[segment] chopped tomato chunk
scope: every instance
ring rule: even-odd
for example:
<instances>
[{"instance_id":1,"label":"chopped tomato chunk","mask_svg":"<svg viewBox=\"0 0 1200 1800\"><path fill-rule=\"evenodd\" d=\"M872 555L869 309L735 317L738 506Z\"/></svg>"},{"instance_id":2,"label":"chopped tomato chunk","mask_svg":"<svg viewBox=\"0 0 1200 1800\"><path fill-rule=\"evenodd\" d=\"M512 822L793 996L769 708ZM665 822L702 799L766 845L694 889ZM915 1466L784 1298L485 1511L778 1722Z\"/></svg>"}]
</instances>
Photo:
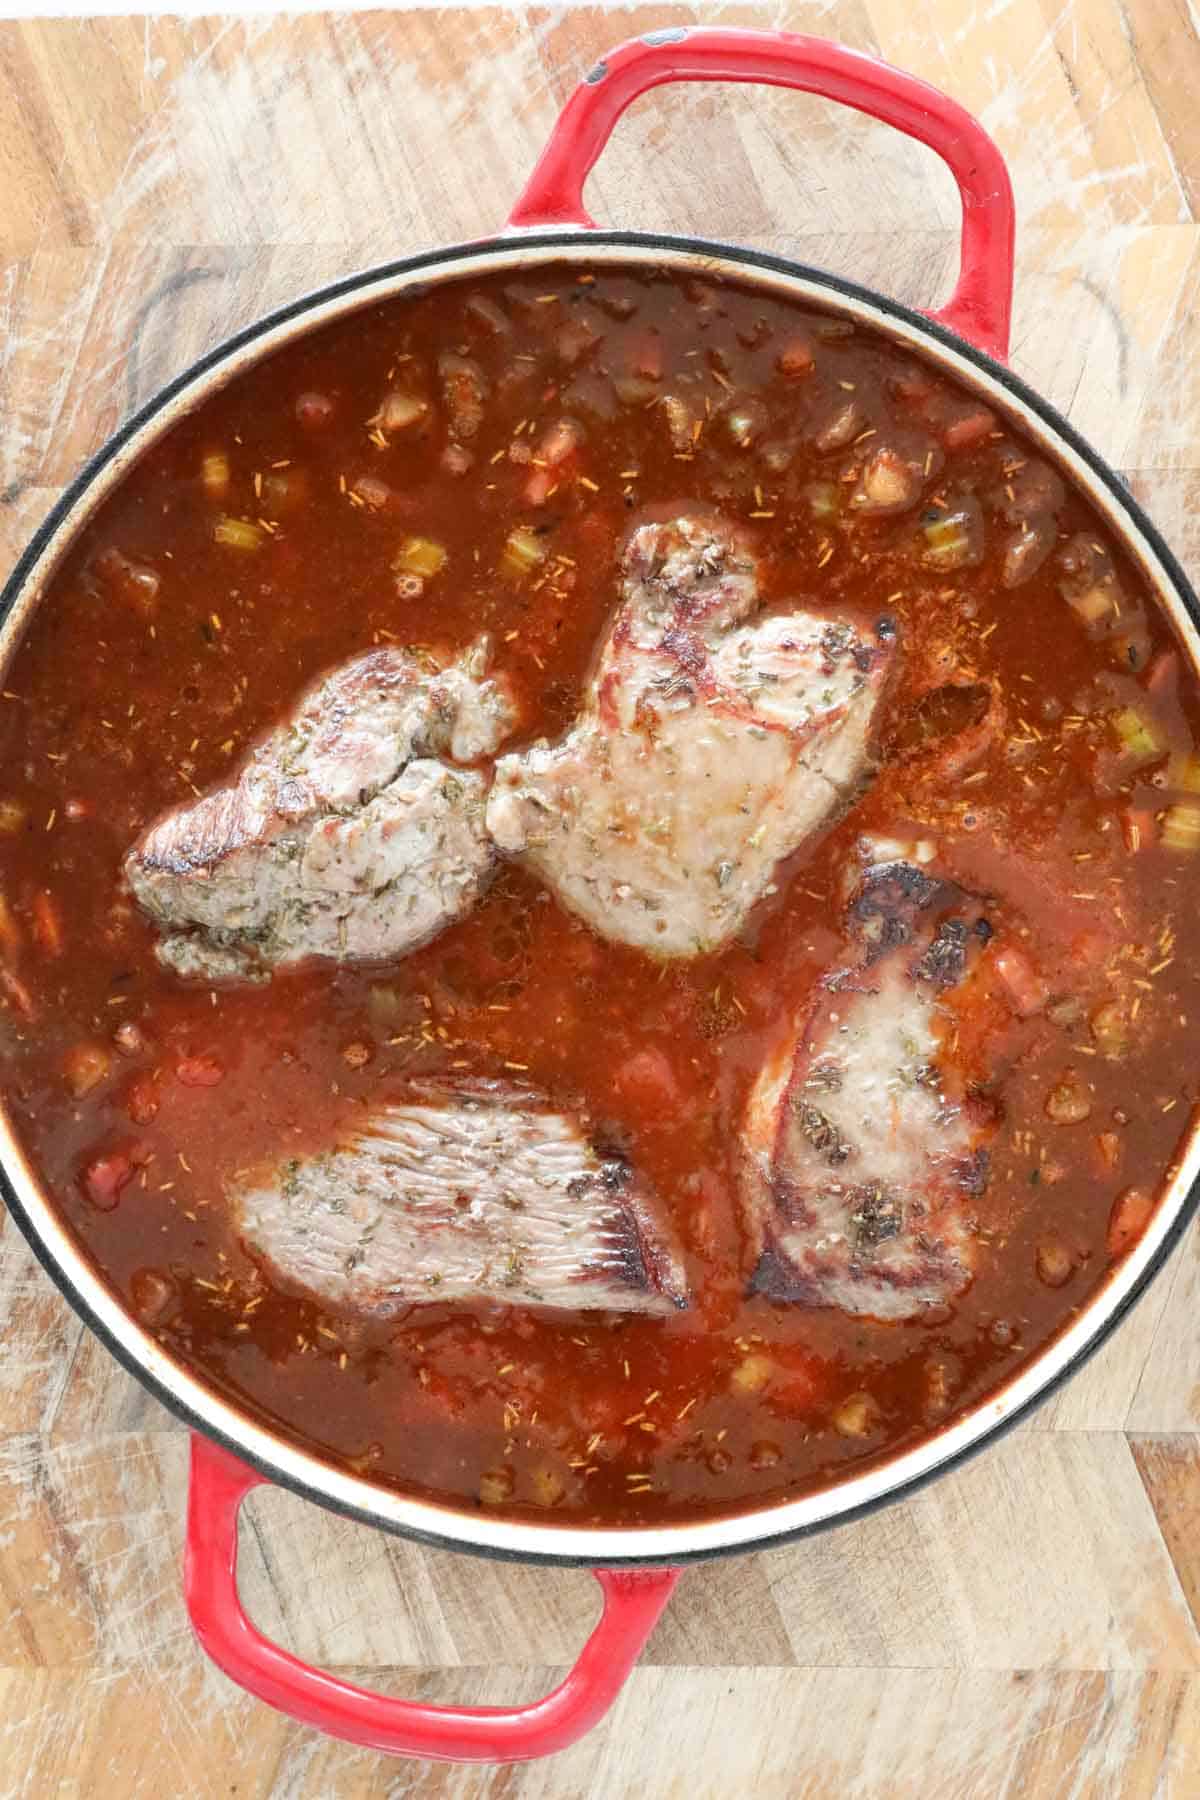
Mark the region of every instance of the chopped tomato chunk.
<instances>
[{"instance_id":1,"label":"chopped tomato chunk","mask_svg":"<svg viewBox=\"0 0 1200 1800\"><path fill-rule=\"evenodd\" d=\"M130 1156L121 1152L112 1152L96 1158L84 1169L82 1180L85 1193L93 1205L103 1211L111 1211L116 1207L122 1190L134 1178L135 1166Z\"/></svg>"},{"instance_id":2,"label":"chopped tomato chunk","mask_svg":"<svg viewBox=\"0 0 1200 1800\"><path fill-rule=\"evenodd\" d=\"M176 1077L182 1085L194 1088L204 1088L216 1086L224 1079L225 1069L222 1063L213 1055L198 1055L183 1058L176 1066Z\"/></svg>"},{"instance_id":3,"label":"chopped tomato chunk","mask_svg":"<svg viewBox=\"0 0 1200 1800\"><path fill-rule=\"evenodd\" d=\"M669 1060L663 1050L648 1046L632 1056L616 1070L614 1085L621 1097L639 1111L656 1114L677 1109L683 1097Z\"/></svg>"}]
</instances>

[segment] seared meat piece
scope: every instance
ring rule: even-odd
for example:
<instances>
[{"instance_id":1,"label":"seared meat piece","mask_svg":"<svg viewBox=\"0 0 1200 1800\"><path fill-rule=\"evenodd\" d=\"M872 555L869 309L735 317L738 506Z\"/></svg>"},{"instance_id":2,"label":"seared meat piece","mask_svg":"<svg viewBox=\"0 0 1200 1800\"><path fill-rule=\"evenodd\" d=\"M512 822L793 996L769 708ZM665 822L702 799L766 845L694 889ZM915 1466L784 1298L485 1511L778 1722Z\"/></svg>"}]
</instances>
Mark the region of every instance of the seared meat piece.
<instances>
[{"instance_id":1,"label":"seared meat piece","mask_svg":"<svg viewBox=\"0 0 1200 1800\"><path fill-rule=\"evenodd\" d=\"M426 1089L411 1102L382 1108L359 1135L324 1154L287 1162L233 1197L235 1221L250 1251L261 1255L287 1283L332 1302L377 1311L414 1303L471 1299L571 1310L599 1309L665 1315L687 1304L686 1283L677 1252L656 1214L653 1198L624 1159L603 1154L589 1139L583 1122L555 1111L537 1094L496 1082L466 1082Z\"/></svg>"},{"instance_id":2,"label":"seared meat piece","mask_svg":"<svg viewBox=\"0 0 1200 1800\"><path fill-rule=\"evenodd\" d=\"M488 828L502 850L518 854L551 884L560 900L603 935L667 957L690 957L716 949L734 935L769 885L779 861L813 838L853 796L869 765L869 730L895 648L890 621L868 633L845 620L794 612L747 622L758 604L756 564L726 526L687 516L636 530L624 556L623 596L576 722L563 739L500 759L487 810Z\"/></svg>"},{"instance_id":3,"label":"seared meat piece","mask_svg":"<svg viewBox=\"0 0 1200 1800\"><path fill-rule=\"evenodd\" d=\"M969 1211L988 1180L987 1144L995 1129L995 1112L972 1088L965 1060L985 1058L992 1028L985 1005L972 1017L980 953L993 935L980 903L955 886L932 879L914 865L898 862L868 869L849 910L851 945L845 958L824 977L806 1011L778 1046L752 1091L745 1122L744 1212L757 1260L751 1288L769 1297L896 1320L960 1293L971 1281L976 1256Z\"/></svg>"},{"instance_id":4,"label":"seared meat piece","mask_svg":"<svg viewBox=\"0 0 1200 1800\"><path fill-rule=\"evenodd\" d=\"M131 849L124 866L134 894L153 919L170 929L157 954L183 976L261 978L273 967L315 956L351 960L403 956L470 909L489 878L496 856L483 826L485 777L449 766L491 754L514 721L505 682L486 678L487 645L483 639L453 665L440 669L399 648L374 649L331 672L308 691L289 720L254 748L234 783L164 816Z\"/></svg>"}]
</instances>

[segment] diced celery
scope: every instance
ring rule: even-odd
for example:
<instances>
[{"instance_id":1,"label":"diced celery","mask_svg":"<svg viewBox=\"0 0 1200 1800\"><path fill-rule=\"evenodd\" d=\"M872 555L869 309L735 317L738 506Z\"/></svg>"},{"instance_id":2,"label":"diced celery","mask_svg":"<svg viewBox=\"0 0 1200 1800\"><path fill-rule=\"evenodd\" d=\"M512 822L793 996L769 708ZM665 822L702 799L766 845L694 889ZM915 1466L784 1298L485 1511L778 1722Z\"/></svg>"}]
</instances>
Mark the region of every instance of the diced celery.
<instances>
[{"instance_id":1,"label":"diced celery","mask_svg":"<svg viewBox=\"0 0 1200 1800\"><path fill-rule=\"evenodd\" d=\"M1173 756L1168 764L1167 774L1168 786L1186 792L1200 794L1200 756L1193 753Z\"/></svg>"},{"instance_id":2,"label":"diced celery","mask_svg":"<svg viewBox=\"0 0 1200 1800\"><path fill-rule=\"evenodd\" d=\"M836 516L839 508L839 490L835 484L827 482L813 482L804 489L804 494L813 515L818 518L828 518Z\"/></svg>"},{"instance_id":3,"label":"diced celery","mask_svg":"<svg viewBox=\"0 0 1200 1800\"><path fill-rule=\"evenodd\" d=\"M969 553L970 541L961 519L954 515L929 522L922 527L926 543L925 561L936 566L956 567Z\"/></svg>"},{"instance_id":4,"label":"diced celery","mask_svg":"<svg viewBox=\"0 0 1200 1800\"><path fill-rule=\"evenodd\" d=\"M529 574L545 560L548 552L544 540L527 526L518 526L510 534L506 542L500 564L501 571L510 578L519 579Z\"/></svg>"},{"instance_id":5,"label":"diced celery","mask_svg":"<svg viewBox=\"0 0 1200 1800\"><path fill-rule=\"evenodd\" d=\"M1110 722L1123 749L1127 754L1140 760L1152 759L1162 753L1162 745L1154 721L1133 707L1124 707L1111 714Z\"/></svg>"},{"instance_id":6,"label":"diced celery","mask_svg":"<svg viewBox=\"0 0 1200 1800\"><path fill-rule=\"evenodd\" d=\"M213 497L222 497L228 489L230 478L230 466L227 454L223 450L209 452L204 455L201 466L203 486L208 494Z\"/></svg>"},{"instance_id":7,"label":"diced celery","mask_svg":"<svg viewBox=\"0 0 1200 1800\"><path fill-rule=\"evenodd\" d=\"M214 542L245 552L259 550L266 534L251 521L226 516L222 516L214 523L213 534Z\"/></svg>"},{"instance_id":8,"label":"diced celery","mask_svg":"<svg viewBox=\"0 0 1200 1800\"><path fill-rule=\"evenodd\" d=\"M407 573L426 578L436 575L444 566L447 560L447 552L441 544L427 537L413 536L405 539L393 561L393 570L398 573Z\"/></svg>"},{"instance_id":9,"label":"diced celery","mask_svg":"<svg viewBox=\"0 0 1200 1800\"><path fill-rule=\"evenodd\" d=\"M1166 809L1161 828L1161 842L1167 848L1183 852L1194 852L1200 849L1200 805L1186 802L1177 802Z\"/></svg>"}]
</instances>

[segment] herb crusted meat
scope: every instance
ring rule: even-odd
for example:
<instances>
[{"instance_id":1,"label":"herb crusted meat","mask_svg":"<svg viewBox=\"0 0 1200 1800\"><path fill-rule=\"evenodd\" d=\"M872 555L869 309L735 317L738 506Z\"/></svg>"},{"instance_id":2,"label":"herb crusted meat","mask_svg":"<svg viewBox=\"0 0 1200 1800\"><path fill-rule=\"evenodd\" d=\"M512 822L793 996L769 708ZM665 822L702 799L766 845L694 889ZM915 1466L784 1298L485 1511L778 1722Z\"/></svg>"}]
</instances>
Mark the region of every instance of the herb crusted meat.
<instances>
[{"instance_id":1,"label":"herb crusted meat","mask_svg":"<svg viewBox=\"0 0 1200 1800\"><path fill-rule=\"evenodd\" d=\"M819 983L807 1010L786 1032L752 1090L745 1120L744 1210L756 1257L751 1287L767 1297L889 1319L908 1317L960 1293L972 1279L976 1254L970 1206L987 1184L987 1146L998 1122L991 1103L976 1092L959 1058L960 1026L969 1025L976 971L993 932L979 901L901 861L869 868L849 909L849 952Z\"/></svg>"},{"instance_id":2,"label":"herb crusted meat","mask_svg":"<svg viewBox=\"0 0 1200 1800\"><path fill-rule=\"evenodd\" d=\"M375 649L332 671L306 693L288 720L257 745L233 783L172 811L149 829L126 857L126 873L137 900L166 932L157 951L162 962L184 976L260 978L273 967L315 957L352 961L399 956L425 942L473 905L490 878L496 855L483 827L485 777L463 766L493 753L514 720L506 682L486 676L487 646L483 640L452 665L442 668L397 647Z\"/></svg>"},{"instance_id":3,"label":"herb crusted meat","mask_svg":"<svg viewBox=\"0 0 1200 1800\"><path fill-rule=\"evenodd\" d=\"M553 1109L541 1096L500 1082L464 1082L429 1087L410 1100L376 1110L359 1134L321 1154L288 1161L262 1173L233 1195L234 1222L245 1243L289 1285L338 1305L379 1312L418 1302L478 1300L569 1310L604 1310L665 1315L687 1304L687 1285L677 1250L657 1216L656 1203L628 1162L595 1146L583 1121Z\"/></svg>"},{"instance_id":4,"label":"herb crusted meat","mask_svg":"<svg viewBox=\"0 0 1200 1800\"><path fill-rule=\"evenodd\" d=\"M487 809L487 828L503 851L519 856L552 886L560 900L602 935L664 957L690 957L713 951L732 938L769 887L779 862L815 838L855 795L870 764L870 728L896 649L890 621L867 631L844 619L797 611L759 616L758 567L735 533L717 521L686 515L635 530L624 553L622 597L576 722L564 737L500 759Z\"/></svg>"}]
</instances>

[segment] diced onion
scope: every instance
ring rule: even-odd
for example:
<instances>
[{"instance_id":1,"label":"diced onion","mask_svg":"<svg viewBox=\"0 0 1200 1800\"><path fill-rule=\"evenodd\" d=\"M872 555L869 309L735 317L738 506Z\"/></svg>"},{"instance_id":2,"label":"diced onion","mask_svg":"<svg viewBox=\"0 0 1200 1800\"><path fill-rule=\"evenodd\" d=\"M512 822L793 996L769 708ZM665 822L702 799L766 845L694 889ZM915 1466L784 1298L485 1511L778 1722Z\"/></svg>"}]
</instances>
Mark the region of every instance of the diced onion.
<instances>
[{"instance_id":1,"label":"diced onion","mask_svg":"<svg viewBox=\"0 0 1200 1800\"><path fill-rule=\"evenodd\" d=\"M1086 624L1095 625L1104 620L1113 611L1113 602L1111 594L1102 586L1095 586L1080 594L1067 596L1067 602Z\"/></svg>"},{"instance_id":2,"label":"diced onion","mask_svg":"<svg viewBox=\"0 0 1200 1800\"><path fill-rule=\"evenodd\" d=\"M423 399L401 392L392 392L385 397L377 413L369 423L376 425L386 434L406 429L422 420L428 411L428 403Z\"/></svg>"},{"instance_id":3,"label":"diced onion","mask_svg":"<svg viewBox=\"0 0 1200 1800\"><path fill-rule=\"evenodd\" d=\"M1169 786L1186 792L1200 794L1200 756L1193 754L1173 756L1168 765L1167 776Z\"/></svg>"},{"instance_id":4,"label":"diced onion","mask_svg":"<svg viewBox=\"0 0 1200 1800\"><path fill-rule=\"evenodd\" d=\"M393 561L393 571L407 573L426 578L436 575L444 566L447 560L447 552L441 544L427 537L413 536L405 539Z\"/></svg>"},{"instance_id":5,"label":"diced onion","mask_svg":"<svg viewBox=\"0 0 1200 1800\"><path fill-rule=\"evenodd\" d=\"M265 534L257 525L250 521L222 515L215 523L213 529L213 540L219 544L245 552L258 550L262 545Z\"/></svg>"},{"instance_id":6,"label":"diced onion","mask_svg":"<svg viewBox=\"0 0 1200 1800\"><path fill-rule=\"evenodd\" d=\"M678 395L668 393L662 397L661 406L666 417L673 447L676 452L684 454L692 449L694 441L694 426L696 422L690 409Z\"/></svg>"},{"instance_id":7,"label":"diced onion","mask_svg":"<svg viewBox=\"0 0 1200 1800\"><path fill-rule=\"evenodd\" d=\"M1129 1011L1120 999L1105 1001L1092 1012L1089 1021L1091 1034L1097 1046L1106 1058L1116 1060L1123 1058L1129 1051L1131 1040Z\"/></svg>"},{"instance_id":8,"label":"diced onion","mask_svg":"<svg viewBox=\"0 0 1200 1800\"><path fill-rule=\"evenodd\" d=\"M769 414L761 401L751 399L730 408L724 415L725 428L736 446L747 449L762 433L769 422Z\"/></svg>"},{"instance_id":9,"label":"diced onion","mask_svg":"<svg viewBox=\"0 0 1200 1800\"><path fill-rule=\"evenodd\" d=\"M622 405L645 405L658 398L658 386L656 382L644 376L633 374L623 374L613 377L613 387Z\"/></svg>"},{"instance_id":10,"label":"diced onion","mask_svg":"<svg viewBox=\"0 0 1200 1800\"><path fill-rule=\"evenodd\" d=\"M751 1352L742 1357L731 1373L730 1382L732 1388L738 1393L756 1393L766 1387L776 1370L776 1366L770 1357L756 1352Z\"/></svg>"},{"instance_id":11,"label":"diced onion","mask_svg":"<svg viewBox=\"0 0 1200 1800\"><path fill-rule=\"evenodd\" d=\"M223 451L213 451L204 455L201 466L203 486L208 494L213 497L222 497L228 489L230 479L230 466L227 454Z\"/></svg>"},{"instance_id":12,"label":"diced onion","mask_svg":"<svg viewBox=\"0 0 1200 1800\"><path fill-rule=\"evenodd\" d=\"M1166 848L1183 852L1194 852L1200 848L1200 805L1180 801L1168 807L1164 816L1161 829L1161 842Z\"/></svg>"}]
</instances>

